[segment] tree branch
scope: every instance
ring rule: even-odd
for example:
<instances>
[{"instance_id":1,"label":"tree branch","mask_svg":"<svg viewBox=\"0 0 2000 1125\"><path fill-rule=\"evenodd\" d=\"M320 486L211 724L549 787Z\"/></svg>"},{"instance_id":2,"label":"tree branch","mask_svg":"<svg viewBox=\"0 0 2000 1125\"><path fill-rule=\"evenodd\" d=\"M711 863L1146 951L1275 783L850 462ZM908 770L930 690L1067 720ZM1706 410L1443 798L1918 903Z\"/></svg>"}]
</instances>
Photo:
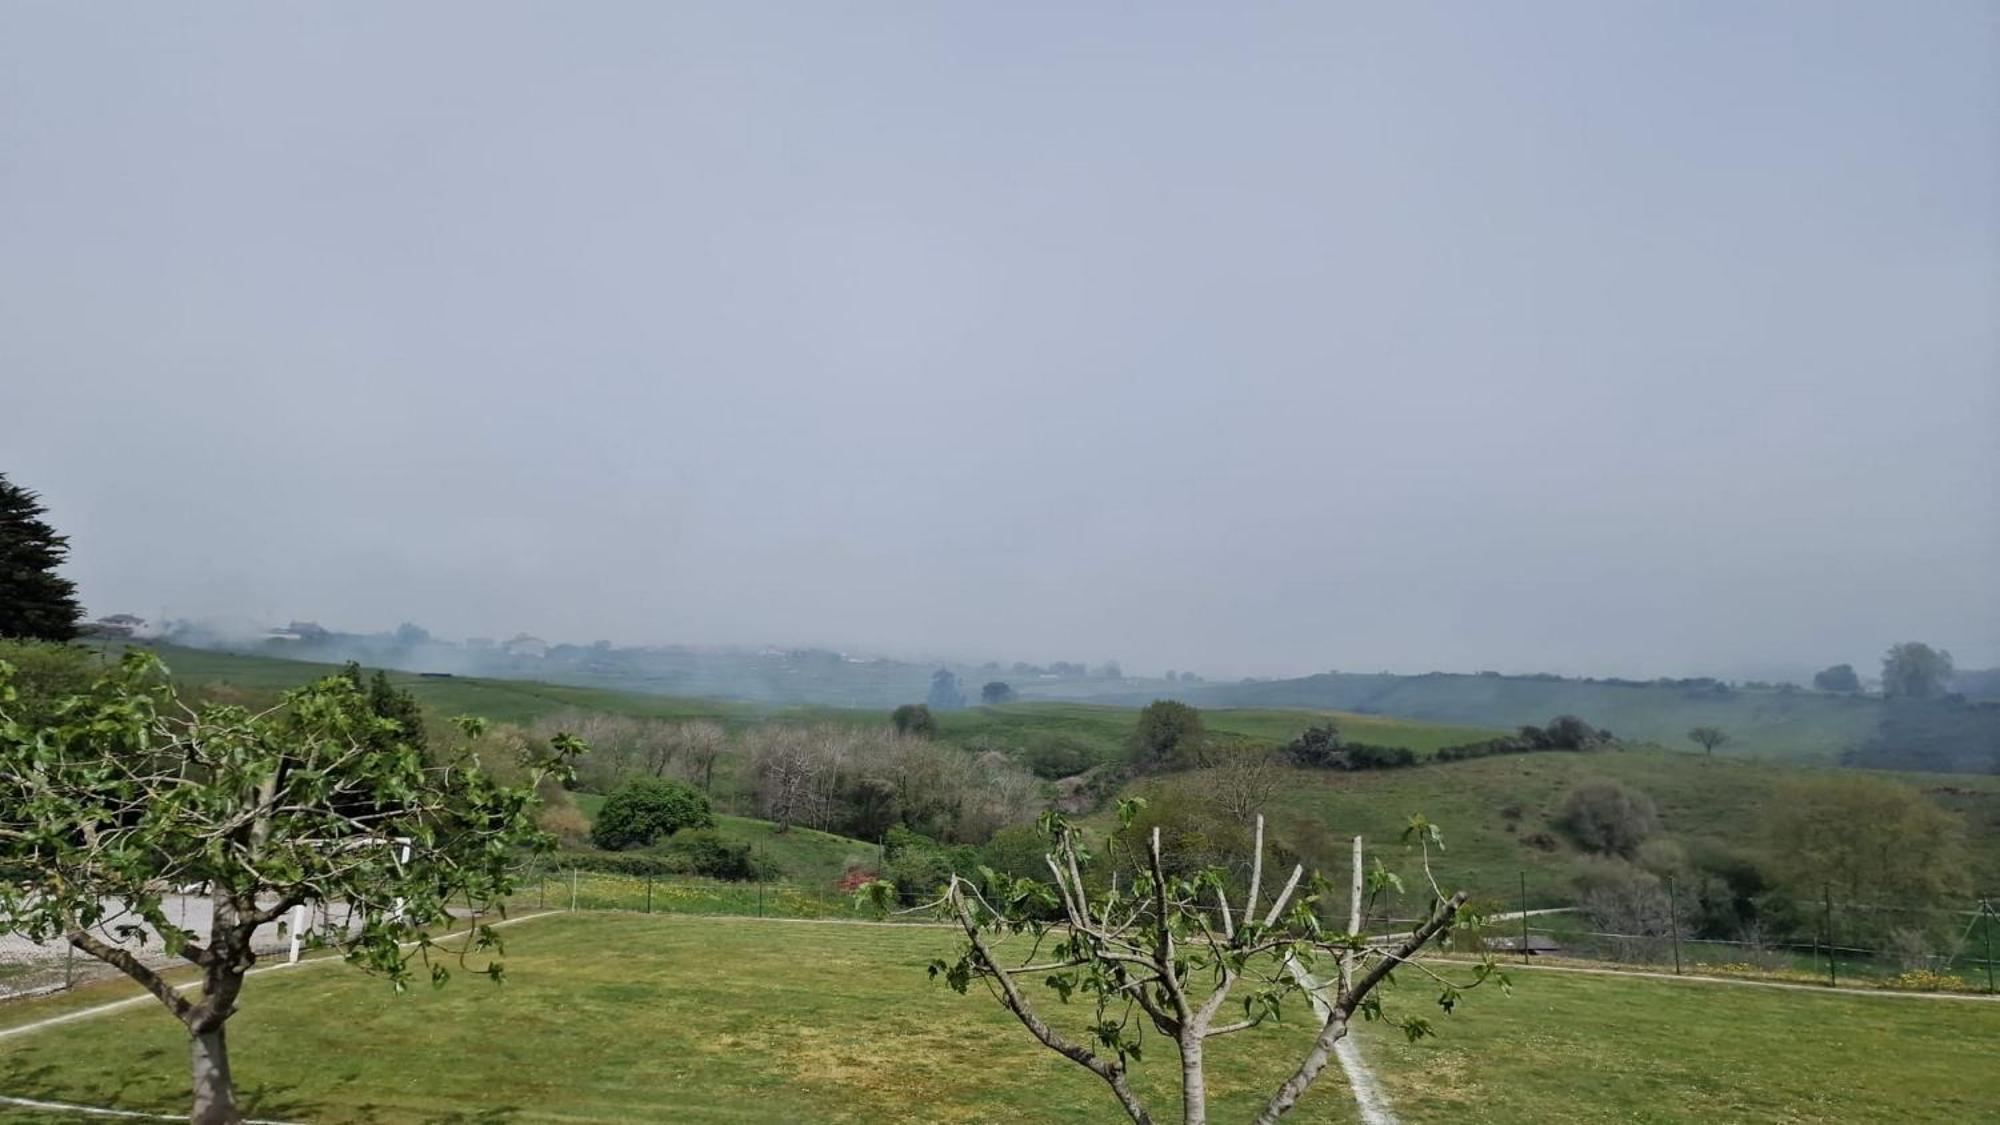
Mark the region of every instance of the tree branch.
<instances>
[{"instance_id":1,"label":"tree branch","mask_svg":"<svg viewBox=\"0 0 2000 1125\"><path fill-rule=\"evenodd\" d=\"M151 993L181 1022L187 1023L194 1006L171 985L126 949L103 941L79 927L68 932L67 939L73 946L118 969Z\"/></svg>"},{"instance_id":2,"label":"tree branch","mask_svg":"<svg viewBox=\"0 0 2000 1125\"><path fill-rule=\"evenodd\" d=\"M999 986L1003 1003L1030 1032L1047 1047L1091 1071L1109 1084L1130 1118L1138 1125L1151 1125L1150 1117L1127 1083L1122 1061L1107 1063L1088 1049L1069 1041L1039 1018L1029 1007L1009 973L990 953L960 890L962 881L954 875L949 891L950 902L981 966Z\"/></svg>"}]
</instances>

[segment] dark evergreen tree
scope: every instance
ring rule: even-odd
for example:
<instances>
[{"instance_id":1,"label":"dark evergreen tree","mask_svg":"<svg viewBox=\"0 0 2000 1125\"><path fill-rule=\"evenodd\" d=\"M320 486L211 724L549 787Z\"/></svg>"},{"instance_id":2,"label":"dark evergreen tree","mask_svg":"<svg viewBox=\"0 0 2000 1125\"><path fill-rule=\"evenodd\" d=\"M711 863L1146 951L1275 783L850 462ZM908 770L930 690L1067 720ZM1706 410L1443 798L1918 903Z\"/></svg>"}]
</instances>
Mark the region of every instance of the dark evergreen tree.
<instances>
[{"instance_id":1,"label":"dark evergreen tree","mask_svg":"<svg viewBox=\"0 0 2000 1125\"><path fill-rule=\"evenodd\" d=\"M75 584L55 573L68 555L68 541L41 517L46 513L36 494L12 483L0 474L0 636L15 636L62 642L74 638L81 615L75 596Z\"/></svg>"}]
</instances>

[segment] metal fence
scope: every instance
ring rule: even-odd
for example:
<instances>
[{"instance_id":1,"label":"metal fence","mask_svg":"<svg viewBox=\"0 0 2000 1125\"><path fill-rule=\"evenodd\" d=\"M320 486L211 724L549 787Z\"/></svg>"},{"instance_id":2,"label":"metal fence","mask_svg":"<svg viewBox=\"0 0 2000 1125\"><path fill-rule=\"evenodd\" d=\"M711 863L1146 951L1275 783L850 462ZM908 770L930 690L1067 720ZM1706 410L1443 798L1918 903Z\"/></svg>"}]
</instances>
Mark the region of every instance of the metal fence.
<instances>
[{"instance_id":1,"label":"metal fence","mask_svg":"<svg viewBox=\"0 0 2000 1125\"><path fill-rule=\"evenodd\" d=\"M1785 923L1764 933L1702 933L1696 927L1685 890L1664 880L1665 902L1651 910L1587 899L1554 911L1525 911L1531 898L1525 873L1510 923L1490 925L1480 939L1489 950L1529 961L1540 959L1582 961L1684 974L1734 976L1826 985L1985 993L2000 993L2000 896L1981 896L1922 908L1846 900L1828 884L1818 898L1776 902L1786 914Z\"/></svg>"}]
</instances>

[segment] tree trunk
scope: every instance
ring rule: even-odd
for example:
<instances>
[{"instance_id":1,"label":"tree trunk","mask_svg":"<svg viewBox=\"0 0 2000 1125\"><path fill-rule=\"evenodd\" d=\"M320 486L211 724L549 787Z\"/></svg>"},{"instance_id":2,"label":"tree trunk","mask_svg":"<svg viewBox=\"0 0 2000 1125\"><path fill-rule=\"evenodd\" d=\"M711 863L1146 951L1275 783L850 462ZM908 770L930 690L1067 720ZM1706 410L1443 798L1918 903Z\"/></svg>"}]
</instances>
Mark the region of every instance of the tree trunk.
<instances>
[{"instance_id":1,"label":"tree trunk","mask_svg":"<svg viewBox=\"0 0 2000 1125\"><path fill-rule=\"evenodd\" d=\"M211 1030L190 1033L193 1102L190 1120L193 1125L237 1125L244 1120L236 1105L232 1078L230 1072L224 1027L219 1025Z\"/></svg>"},{"instance_id":2,"label":"tree trunk","mask_svg":"<svg viewBox=\"0 0 2000 1125\"><path fill-rule=\"evenodd\" d=\"M1282 1085L1255 1119L1255 1125L1273 1125L1284 1114L1293 1108L1330 1060L1334 1046L1338 1040L1346 1035L1348 1028L1345 1015L1336 1011L1333 1018L1322 1029L1321 1033L1294 1075Z\"/></svg>"},{"instance_id":3,"label":"tree trunk","mask_svg":"<svg viewBox=\"0 0 2000 1125\"><path fill-rule=\"evenodd\" d=\"M1181 1044L1181 1058L1183 1074L1183 1125L1206 1125L1206 1090L1202 1042L1197 1038L1194 1042Z\"/></svg>"}]
</instances>

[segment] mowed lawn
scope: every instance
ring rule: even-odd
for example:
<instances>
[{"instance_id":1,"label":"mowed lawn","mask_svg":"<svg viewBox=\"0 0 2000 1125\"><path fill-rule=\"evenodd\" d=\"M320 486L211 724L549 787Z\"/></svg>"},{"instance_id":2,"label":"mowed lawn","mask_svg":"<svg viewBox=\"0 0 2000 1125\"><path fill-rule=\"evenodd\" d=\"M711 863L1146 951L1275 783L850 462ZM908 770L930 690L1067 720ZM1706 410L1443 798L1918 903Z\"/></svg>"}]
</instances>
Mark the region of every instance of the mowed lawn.
<instances>
[{"instance_id":1,"label":"mowed lawn","mask_svg":"<svg viewBox=\"0 0 2000 1125\"><path fill-rule=\"evenodd\" d=\"M398 998L381 982L331 963L254 976L230 1032L237 1077L255 1116L300 1121L1098 1122L1118 1119L1107 1090L1078 1068L1042 1050L983 993L962 997L926 979L923 966L952 942L938 929L584 913L534 918L509 928L508 982L497 987L469 975ZM1523 971L1511 997L1480 991L1453 1017L1433 1017L1442 1037L1412 1045L1382 1027L1367 1027L1362 1045L1406 1122L1971 1121L2000 1107L2000 1003L1818 995L1703 983L1618 979ZM0 1094L184 1113L185 1039L151 1003L0 1040ZM1310 1029L1298 1024L1224 1039L1211 1048L1215 1121L1242 1121L1295 1060ZM1352 1122L1348 1091L1334 1067L1292 1120ZM130 990L96 992L0 1006L2 1028ZM1173 1080L1173 1055L1157 1042L1138 1071L1156 1095ZM1434 1009L1414 988L1391 999L1392 1010ZM1178 1118L1177 1105L1158 1103L1159 1117ZM51 1120L40 1110L0 1120Z\"/></svg>"}]
</instances>

